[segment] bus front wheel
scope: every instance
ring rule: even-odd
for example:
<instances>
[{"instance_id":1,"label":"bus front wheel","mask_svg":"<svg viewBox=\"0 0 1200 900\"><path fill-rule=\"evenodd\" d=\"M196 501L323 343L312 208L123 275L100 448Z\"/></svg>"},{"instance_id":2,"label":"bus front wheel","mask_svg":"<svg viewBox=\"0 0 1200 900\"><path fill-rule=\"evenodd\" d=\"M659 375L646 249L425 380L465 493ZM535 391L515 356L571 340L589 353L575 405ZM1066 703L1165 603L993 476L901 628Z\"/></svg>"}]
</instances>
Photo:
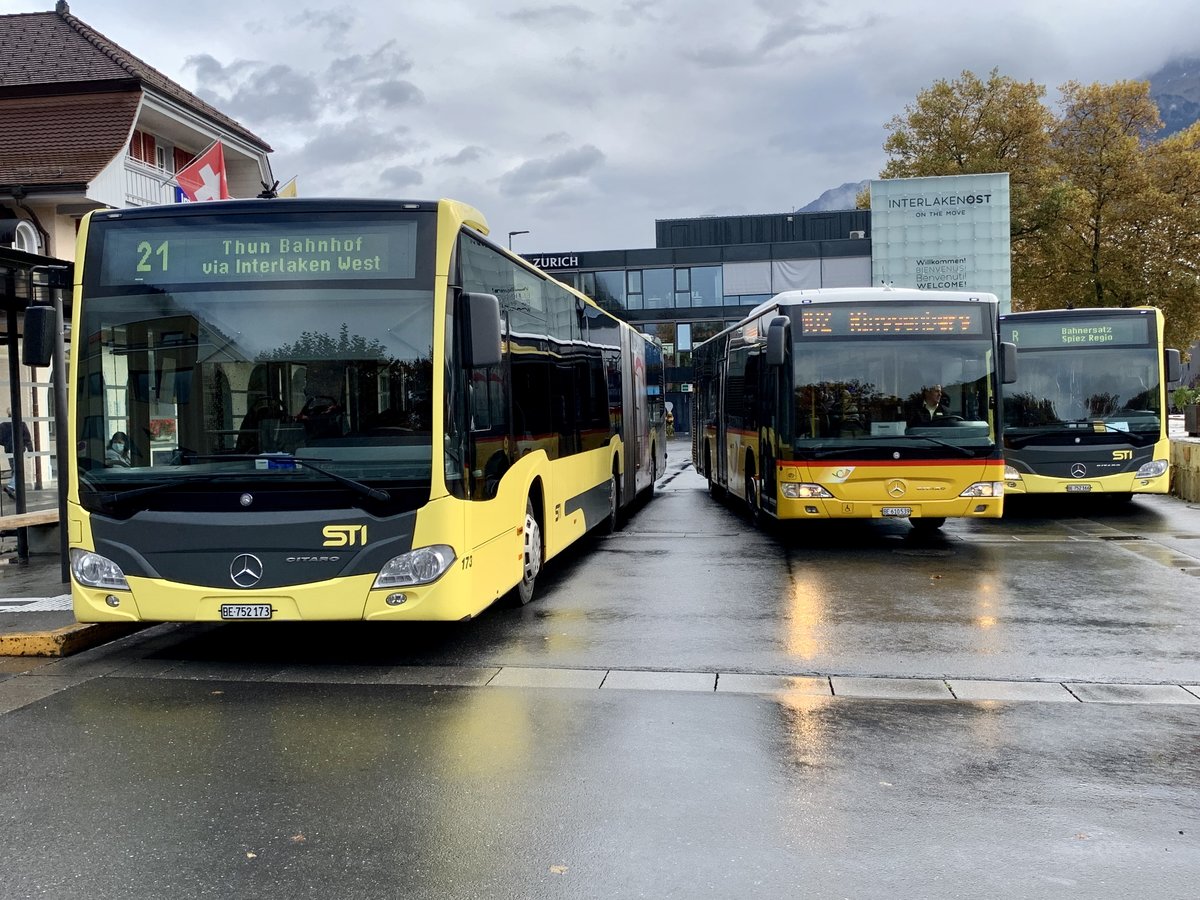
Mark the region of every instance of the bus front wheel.
<instances>
[{"instance_id":1,"label":"bus front wheel","mask_svg":"<svg viewBox=\"0 0 1200 900\"><path fill-rule=\"evenodd\" d=\"M543 562L543 542L541 528L536 516L532 499L528 499L523 530L523 555L522 578L512 592L512 601L514 606L524 606L533 599L536 580Z\"/></svg>"}]
</instances>

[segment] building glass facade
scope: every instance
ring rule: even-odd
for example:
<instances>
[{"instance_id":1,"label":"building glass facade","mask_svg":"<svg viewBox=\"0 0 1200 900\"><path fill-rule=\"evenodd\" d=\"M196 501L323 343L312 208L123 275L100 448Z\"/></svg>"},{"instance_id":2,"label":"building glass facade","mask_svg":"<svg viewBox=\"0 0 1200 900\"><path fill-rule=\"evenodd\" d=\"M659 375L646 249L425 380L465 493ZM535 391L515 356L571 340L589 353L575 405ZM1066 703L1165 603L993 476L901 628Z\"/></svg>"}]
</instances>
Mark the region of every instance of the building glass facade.
<instances>
[{"instance_id":1,"label":"building glass facade","mask_svg":"<svg viewBox=\"0 0 1200 900\"><path fill-rule=\"evenodd\" d=\"M690 432L691 348L744 317L748 310L784 290L863 286L871 285L870 213L865 210L834 212L660 220L656 223L657 247L651 249L535 254L524 254L526 259L596 300L603 307L663 342L668 402L673 404L676 433Z\"/></svg>"}]
</instances>

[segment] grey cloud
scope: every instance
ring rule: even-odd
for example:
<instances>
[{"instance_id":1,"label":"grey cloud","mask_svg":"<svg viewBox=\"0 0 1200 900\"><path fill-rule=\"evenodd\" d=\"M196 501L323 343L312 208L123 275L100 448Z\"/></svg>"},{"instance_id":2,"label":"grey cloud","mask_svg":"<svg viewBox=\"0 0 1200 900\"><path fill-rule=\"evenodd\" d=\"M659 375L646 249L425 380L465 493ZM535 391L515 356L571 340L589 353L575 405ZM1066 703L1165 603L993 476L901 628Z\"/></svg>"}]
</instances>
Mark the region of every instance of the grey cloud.
<instances>
[{"instance_id":1,"label":"grey cloud","mask_svg":"<svg viewBox=\"0 0 1200 900\"><path fill-rule=\"evenodd\" d=\"M561 188L566 181L584 176L604 162L606 156L596 147L590 144L547 158L528 160L500 177L500 192L506 195L521 195L553 192Z\"/></svg>"},{"instance_id":2,"label":"grey cloud","mask_svg":"<svg viewBox=\"0 0 1200 900\"><path fill-rule=\"evenodd\" d=\"M580 6L561 4L538 7L526 7L501 16L511 21L538 27L555 27L579 25L588 23L596 18L592 12Z\"/></svg>"},{"instance_id":3,"label":"grey cloud","mask_svg":"<svg viewBox=\"0 0 1200 900\"><path fill-rule=\"evenodd\" d=\"M413 68L413 64L406 54L397 47L396 41L392 40L385 43L370 53L360 53L335 59L329 66L328 77L336 83L344 84L370 80L379 80L392 79L396 74L408 72Z\"/></svg>"},{"instance_id":4,"label":"grey cloud","mask_svg":"<svg viewBox=\"0 0 1200 900\"><path fill-rule=\"evenodd\" d=\"M771 54L783 49L804 38L850 34L862 27L861 23L817 23L798 17L792 16L769 25L752 45L718 44L683 53L684 57L702 67L711 69L753 67L767 63Z\"/></svg>"},{"instance_id":5,"label":"grey cloud","mask_svg":"<svg viewBox=\"0 0 1200 900\"><path fill-rule=\"evenodd\" d=\"M374 160L383 156L392 157L411 149L411 143L400 137L407 130L402 128L385 131L375 128L368 121L360 119L347 123L327 126L319 133L305 144L299 154L305 164L304 168L311 169L329 166L339 166Z\"/></svg>"},{"instance_id":6,"label":"grey cloud","mask_svg":"<svg viewBox=\"0 0 1200 900\"><path fill-rule=\"evenodd\" d=\"M300 24L314 31L322 31L326 32L325 46L331 49L344 47L346 43L345 39L356 18L353 10L344 8L338 10L326 11L303 10L298 17Z\"/></svg>"},{"instance_id":7,"label":"grey cloud","mask_svg":"<svg viewBox=\"0 0 1200 900\"><path fill-rule=\"evenodd\" d=\"M461 165L475 162L481 160L487 152L481 147L473 145L469 145L453 155L440 157L436 160L439 164L452 165Z\"/></svg>"},{"instance_id":8,"label":"grey cloud","mask_svg":"<svg viewBox=\"0 0 1200 900\"><path fill-rule=\"evenodd\" d=\"M319 86L311 76L284 65L269 65L257 62L239 60L225 67L209 54L187 58L184 66L195 69L197 77L197 95L239 121L256 124L276 120L288 122L311 121L318 113Z\"/></svg>"},{"instance_id":9,"label":"grey cloud","mask_svg":"<svg viewBox=\"0 0 1200 900\"><path fill-rule=\"evenodd\" d=\"M380 173L380 179L385 186L401 188L422 184L424 180L422 174L413 167L400 165L387 168Z\"/></svg>"},{"instance_id":10,"label":"grey cloud","mask_svg":"<svg viewBox=\"0 0 1200 900\"><path fill-rule=\"evenodd\" d=\"M356 108L363 110L392 110L422 104L425 98L420 89L410 82L403 80L396 80L366 86L354 101Z\"/></svg>"}]
</instances>

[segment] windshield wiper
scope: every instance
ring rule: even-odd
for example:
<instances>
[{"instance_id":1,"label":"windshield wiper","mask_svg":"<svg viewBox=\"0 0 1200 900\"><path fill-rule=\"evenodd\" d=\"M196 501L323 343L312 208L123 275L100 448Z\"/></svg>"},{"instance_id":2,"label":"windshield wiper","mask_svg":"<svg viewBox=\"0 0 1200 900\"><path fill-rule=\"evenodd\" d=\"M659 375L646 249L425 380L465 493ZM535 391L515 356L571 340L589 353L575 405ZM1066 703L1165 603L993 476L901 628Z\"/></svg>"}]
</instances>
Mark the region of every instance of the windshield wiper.
<instances>
[{"instance_id":1,"label":"windshield wiper","mask_svg":"<svg viewBox=\"0 0 1200 900\"><path fill-rule=\"evenodd\" d=\"M388 492L368 485L316 465L307 458L300 458L287 454L231 454L205 455L187 454L180 458L184 465L194 461L232 461L261 460L276 461L293 466L301 466L314 471L349 488L355 492L370 499L382 502L389 502L392 498Z\"/></svg>"},{"instance_id":2,"label":"windshield wiper","mask_svg":"<svg viewBox=\"0 0 1200 900\"><path fill-rule=\"evenodd\" d=\"M903 451L911 448L910 442L914 440L921 440L953 450L967 458L975 458L974 451L934 437L918 436L913 435L899 441L890 439L884 440L864 438L864 443L849 447L838 447L824 448L819 446L811 448L797 448L797 452L802 453L809 452L812 459L823 459L838 456L848 456L862 453L866 445L870 443L871 449L890 449Z\"/></svg>"},{"instance_id":3,"label":"windshield wiper","mask_svg":"<svg viewBox=\"0 0 1200 900\"><path fill-rule=\"evenodd\" d=\"M936 438L923 435L914 435L909 438L911 440L923 440L942 447L956 451L966 458L974 458L976 454L973 450Z\"/></svg>"},{"instance_id":4,"label":"windshield wiper","mask_svg":"<svg viewBox=\"0 0 1200 900\"><path fill-rule=\"evenodd\" d=\"M105 507L111 508L115 505L120 505L130 500L186 484L196 484L210 482L222 476L217 474L209 474L196 476L182 476L142 487L121 491L114 491L103 492L89 479L81 478L81 482L87 486L95 493L100 504Z\"/></svg>"}]
</instances>

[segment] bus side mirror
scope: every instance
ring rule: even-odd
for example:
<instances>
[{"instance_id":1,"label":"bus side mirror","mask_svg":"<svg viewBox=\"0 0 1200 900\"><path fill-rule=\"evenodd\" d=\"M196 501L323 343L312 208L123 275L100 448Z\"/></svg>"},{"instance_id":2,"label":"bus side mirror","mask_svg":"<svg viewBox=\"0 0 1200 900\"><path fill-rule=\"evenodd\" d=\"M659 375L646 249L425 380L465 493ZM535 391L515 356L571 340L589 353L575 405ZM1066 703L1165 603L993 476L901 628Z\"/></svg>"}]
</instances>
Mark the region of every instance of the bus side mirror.
<instances>
[{"instance_id":1,"label":"bus side mirror","mask_svg":"<svg viewBox=\"0 0 1200 900\"><path fill-rule=\"evenodd\" d=\"M57 314L54 306L34 305L26 309L24 317L24 335L22 351L22 361L27 367L48 366L51 362L57 336Z\"/></svg>"},{"instance_id":2,"label":"bus side mirror","mask_svg":"<svg viewBox=\"0 0 1200 900\"><path fill-rule=\"evenodd\" d=\"M790 320L786 315L773 318L768 328L767 338L766 365L774 367L783 366L785 362Z\"/></svg>"},{"instance_id":3,"label":"bus side mirror","mask_svg":"<svg viewBox=\"0 0 1200 900\"><path fill-rule=\"evenodd\" d=\"M1000 342L1001 356L1001 380L1003 384L1011 384L1017 382L1017 349L1015 344L1008 342Z\"/></svg>"},{"instance_id":4,"label":"bus side mirror","mask_svg":"<svg viewBox=\"0 0 1200 900\"><path fill-rule=\"evenodd\" d=\"M1176 349L1168 349L1164 349L1164 360L1166 372L1166 381L1169 383L1176 383L1182 380L1182 369L1180 351Z\"/></svg>"},{"instance_id":5,"label":"bus side mirror","mask_svg":"<svg viewBox=\"0 0 1200 900\"><path fill-rule=\"evenodd\" d=\"M467 341L465 352L465 368L481 368L498 365L501 361L501 323L499 302L497 297L491 294L466 292L462 296L461 310L466 314L465 336Z\"/></svg>"}]
</instances>

